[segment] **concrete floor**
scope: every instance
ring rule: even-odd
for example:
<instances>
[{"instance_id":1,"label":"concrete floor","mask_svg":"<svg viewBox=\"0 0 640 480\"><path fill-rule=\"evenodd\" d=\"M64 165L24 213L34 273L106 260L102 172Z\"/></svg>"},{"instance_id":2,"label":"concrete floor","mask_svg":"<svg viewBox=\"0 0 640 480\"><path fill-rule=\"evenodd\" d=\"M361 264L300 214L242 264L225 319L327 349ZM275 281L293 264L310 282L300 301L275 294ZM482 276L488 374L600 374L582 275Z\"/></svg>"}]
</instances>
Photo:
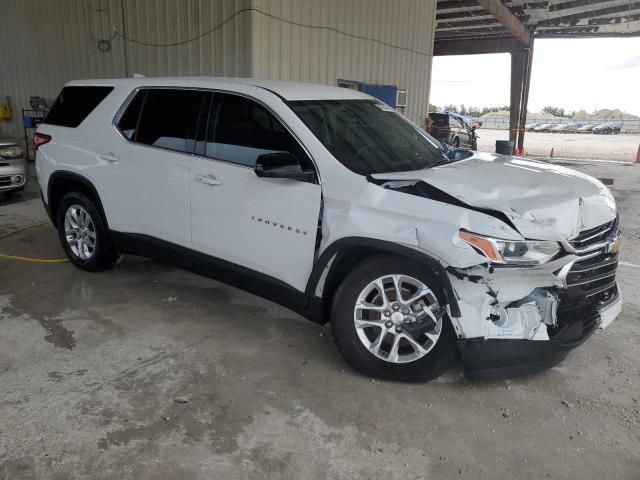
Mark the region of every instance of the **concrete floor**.
<instances>
[{"instance_id":1,"label":"concrete floor","mask_svg":"<svg viewBox=\"0 0 640 480\"><path fill-rule=\"evenodd\" d=\"M576 164L575 168L613 181L612 188L620 204L625 232L619 277L626 301L622 316L606 331L599 332L558 366L541 375L480 385L463 380L459 366L431 384L412 385L375 381L353 372L336 352L329 327L319 327L278 306L222 284L151 261L128 256L111 272L92 274L76 270L69 263L45 264L0 259L0 479L135 479L398 478L638 479L640 475L640 266L640 166ZM0 253L54 259L63 257L53 227L42 226L0 239ZM0 233L44 219L39 198L0 202Z\"/></svg>"}]
</instances>

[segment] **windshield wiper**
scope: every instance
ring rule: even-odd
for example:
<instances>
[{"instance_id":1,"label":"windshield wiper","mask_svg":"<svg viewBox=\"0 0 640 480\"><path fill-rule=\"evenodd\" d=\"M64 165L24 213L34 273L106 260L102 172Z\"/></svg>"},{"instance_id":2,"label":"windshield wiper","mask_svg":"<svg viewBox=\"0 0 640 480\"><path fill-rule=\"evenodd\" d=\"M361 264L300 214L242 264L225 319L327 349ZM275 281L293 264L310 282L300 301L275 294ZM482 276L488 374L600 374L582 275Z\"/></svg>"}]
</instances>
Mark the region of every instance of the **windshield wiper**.
<instances>
[{"instance_id":1,"label":"windshield wiper","mask_svg":"<svg viewBox=\"0 0 640 480\"><path fill-rule=\"evenodd\" d=\"M451 160L447 158L442 160L441 160L430 165L426 168L431 168L439 166L446 165L451 163Z\"/></svg>"}]
</instances>

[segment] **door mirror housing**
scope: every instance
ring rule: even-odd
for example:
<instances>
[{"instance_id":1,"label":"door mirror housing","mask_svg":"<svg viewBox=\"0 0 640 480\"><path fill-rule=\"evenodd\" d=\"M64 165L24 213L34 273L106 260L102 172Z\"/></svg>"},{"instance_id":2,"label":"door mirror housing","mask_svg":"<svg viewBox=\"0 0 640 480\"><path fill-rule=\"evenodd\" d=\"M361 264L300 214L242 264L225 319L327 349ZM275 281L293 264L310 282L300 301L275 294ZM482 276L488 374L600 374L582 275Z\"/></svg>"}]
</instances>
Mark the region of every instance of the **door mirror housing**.
<instances>
[{"instance_id":1,"label":"door mirror housing","mask_svg":"<svg viewBox=\"0 0 640 480\"><path fill-rule=\"evenodd\" d=\"M316 172L303 169L300 160L293 154L286 152L276 152L259 155L255 164L254 171L258 177L273 178L285 178L309 182L313 181Z\"/></svg>"}]
</instances>

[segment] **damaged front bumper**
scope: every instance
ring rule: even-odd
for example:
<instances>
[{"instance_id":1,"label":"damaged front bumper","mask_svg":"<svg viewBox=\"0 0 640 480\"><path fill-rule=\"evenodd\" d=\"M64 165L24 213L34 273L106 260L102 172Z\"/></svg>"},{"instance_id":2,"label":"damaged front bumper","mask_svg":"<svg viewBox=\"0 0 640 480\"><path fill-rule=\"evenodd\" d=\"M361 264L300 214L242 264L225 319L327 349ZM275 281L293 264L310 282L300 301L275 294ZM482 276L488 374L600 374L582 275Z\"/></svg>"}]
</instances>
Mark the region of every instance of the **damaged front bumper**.
<instances>
[{"instance_id":1,"label":"damaged front bumper","mask_svg":"<svg viewBox=\"0 0 640 480\"><path fill-rule=\"evenodd\" d=\"M482 380L532 373L551 367L564 359L568 352L588 339L597 328L606 328L621 312L622 298L615 278L618 260L617 239L601 249L582 255L569 255L535 268L499 268L488 266L479 266L466 269L447 269L461 313L459 318L452 317L452 322L458 337L458 347L467 377Z\"/></svg>"},{"instance_id":2,"label":"damaged front bumper","mask_svg":"<svg viewBox=\"0 0 640 480\"><path fill-rule=\"evenodd\" d=\"M570 350L582 344L590 337L597 327L605 328L620 314L622 303L622 298L618 290L615 296L607 303L595 308L590 314L586 312L578 318L575 318L560 331L547 340L489 339L482 338L458 339L458 346L462 361L465 367L465 375L472 380L487 380L535 373L551 367L563 360Z\"/></svg>"}]
</instances>

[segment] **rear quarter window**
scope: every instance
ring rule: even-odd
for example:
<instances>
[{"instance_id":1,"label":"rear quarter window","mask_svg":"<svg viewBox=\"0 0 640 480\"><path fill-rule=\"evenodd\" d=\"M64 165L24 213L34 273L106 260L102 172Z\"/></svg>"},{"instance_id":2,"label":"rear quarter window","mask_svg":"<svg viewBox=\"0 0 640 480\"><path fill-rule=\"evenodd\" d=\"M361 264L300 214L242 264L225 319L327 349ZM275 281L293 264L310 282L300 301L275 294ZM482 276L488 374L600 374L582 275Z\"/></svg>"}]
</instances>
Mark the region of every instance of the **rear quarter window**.
<instances>
[{"instance_id":1,"label":"rear quarter window","mask_svg":"<svg viewBox=\"0 0 640 480\"><path fill-rule=\"evenodd\" d=\"M45 119L43 123L54 125L74 128L79 126L86 118L106 97L113 89L113 87L103 86L69 86L63 88Z\"/></svg>"}]
</instances>

